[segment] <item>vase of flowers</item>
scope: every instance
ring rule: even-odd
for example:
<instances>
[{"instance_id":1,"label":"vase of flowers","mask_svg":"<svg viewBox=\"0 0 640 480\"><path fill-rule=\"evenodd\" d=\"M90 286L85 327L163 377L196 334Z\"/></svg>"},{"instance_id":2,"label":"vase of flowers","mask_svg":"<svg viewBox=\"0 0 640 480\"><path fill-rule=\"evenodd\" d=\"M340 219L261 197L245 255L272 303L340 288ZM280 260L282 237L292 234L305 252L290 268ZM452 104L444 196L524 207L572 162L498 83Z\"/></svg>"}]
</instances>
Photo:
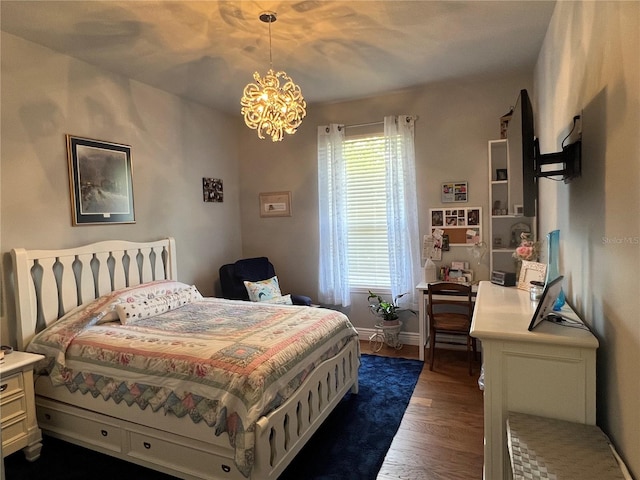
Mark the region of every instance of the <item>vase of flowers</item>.
<instances>
[{"instance_id":1,"label":"vase of flowers","mask_svg":"<svg viewBox=\"0 0 640 480\"><path fill-rule=\"evenodd\" d=\"M534 262L538 260L540 252L540 243L531 239L531 234L527 232L522 232L520 235L520 244L516 249L512 256L516 259L516 279L519 278L520 269L522 265L522 261L530 261Z\"/></svg>"}]
</instances>

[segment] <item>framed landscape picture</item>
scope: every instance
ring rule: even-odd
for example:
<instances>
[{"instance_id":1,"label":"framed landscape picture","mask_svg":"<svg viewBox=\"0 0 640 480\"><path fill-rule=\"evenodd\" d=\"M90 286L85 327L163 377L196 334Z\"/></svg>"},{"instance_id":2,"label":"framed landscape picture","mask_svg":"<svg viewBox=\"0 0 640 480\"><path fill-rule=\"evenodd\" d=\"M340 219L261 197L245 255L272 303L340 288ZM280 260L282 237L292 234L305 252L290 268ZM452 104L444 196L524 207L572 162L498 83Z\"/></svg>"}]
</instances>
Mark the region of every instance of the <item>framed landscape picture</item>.
<instances>
[{"instance_id":1,"label":"framed landscape picture","mask_svg":"<svg viewBox=\"0 0 640 480\"><path fill-rule=\"evenodd\" d=\"M66 134L72 216L73 225L135 223L132 177L131 146L67 135Z\"/></svg>"}]
</instances>

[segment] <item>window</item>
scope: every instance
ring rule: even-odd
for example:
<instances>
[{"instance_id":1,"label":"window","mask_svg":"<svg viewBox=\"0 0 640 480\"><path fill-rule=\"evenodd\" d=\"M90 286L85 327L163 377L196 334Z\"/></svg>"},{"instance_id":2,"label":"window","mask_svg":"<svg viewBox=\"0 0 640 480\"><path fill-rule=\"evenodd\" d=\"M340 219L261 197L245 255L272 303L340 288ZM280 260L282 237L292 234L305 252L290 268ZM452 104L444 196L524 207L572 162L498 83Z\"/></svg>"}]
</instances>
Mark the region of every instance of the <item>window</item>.
<instances>
[{"instance_id":1,"label":"window","mask_svg":"<svg viewBox=\"0 0 640 480\"><path fill-rule=\"evenodd\" d=\"M350 290L366 288L379 290L390 289L392 297L413 291L421 269L417 219L417 200L415 189L414 117L408 116L385 116L383 134L378 124L375 131L358 131L359 135L346 138L344 125L334 124L318 127L319 284L318 297L322 304L350 306ZM413 304L414 296L412 292L407 299Z\"/></svg>"},{"instance_id":2,"label":"window","mask_svg":"<svg viewBox=\"0 0 640 480\"><path fill-rule=\"evenodd\" d=\"M343 157L346 167L346 199L348 228L347 235L347 244L349 260L349 273L348 277L350 288L390 289L388 241L387 236L387 197L385 193L385 141L382 131L378 134L374 134L346 137L343 147Z\"/></svg>"}]
</instances>

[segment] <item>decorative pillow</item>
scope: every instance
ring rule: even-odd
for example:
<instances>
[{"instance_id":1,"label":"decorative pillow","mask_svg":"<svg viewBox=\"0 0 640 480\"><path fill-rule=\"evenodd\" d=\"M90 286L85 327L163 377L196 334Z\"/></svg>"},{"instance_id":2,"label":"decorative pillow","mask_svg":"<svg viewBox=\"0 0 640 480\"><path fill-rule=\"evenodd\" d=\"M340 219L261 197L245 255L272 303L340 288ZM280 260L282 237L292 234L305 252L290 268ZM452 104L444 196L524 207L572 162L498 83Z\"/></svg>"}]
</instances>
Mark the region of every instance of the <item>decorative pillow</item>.
<instances>
[{"instance_id":1,"label":"decorative pillow","mask_svg":"<svg viewBox=\"0 0 640 480\"><path fill-rule=\"evenodd\" d=\"M120 320L123 325L134 320L151 317L183 306L198 300L203 297L194 285L190 288L181 290L176 293L158 296L145 300L141 300L130 303L120 303L116 305L116 310Z\"/></svg>"},{"instance_id":2,"label":"decorative pillow","mask_svg":"<svg viewBox=\"0 0 640 480\"><path fill-rule=\"evenodd\" d=\"M287 295L275 297L270 299L264 300L263 303L280 304L293 305L292 299L290 294L287 294Z\"/></svg>"},{"instance_id":3,"label":"decorative pillow","mask_svg":"<svg viewBox=\"0 0 640 480\"><path fill-rule=\"evenodd\" d=\"M247 290L248 294L250 300L256 302L268 300L282 295L281 293L277 276L275 276L269 279L256 282L244 281L244 284Z\"/></svg>"},{"instance_id":4,"label":"decorative pillow","mask_svg":"<svg viewBox=\"0 0 640 480\"><path fill-rule=\"evenodd\" d=\"M98 318L96 324L100 324L119 320L118 312L115 310L117 305L123 303L131 303L143 300L153 299L158 296L166 295L176 293L182 290L190 289L191 286L181 282L170 280L159 280L142 284L133 287L129 287L113 292L107 296L109 300L103 308L93 314Z\"/></svg>"}]
</instances>

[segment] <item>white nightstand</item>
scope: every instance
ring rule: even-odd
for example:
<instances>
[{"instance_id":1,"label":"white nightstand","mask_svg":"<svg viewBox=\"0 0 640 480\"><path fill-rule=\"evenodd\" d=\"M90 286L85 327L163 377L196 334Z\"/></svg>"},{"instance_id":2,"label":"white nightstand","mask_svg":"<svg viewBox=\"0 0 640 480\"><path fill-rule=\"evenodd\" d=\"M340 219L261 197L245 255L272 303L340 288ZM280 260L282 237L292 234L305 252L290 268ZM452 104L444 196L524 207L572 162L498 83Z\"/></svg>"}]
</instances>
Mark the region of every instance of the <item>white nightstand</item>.
<instances>
[{"instance_id":1,"label":"white nightstand","mask_svg":"<svg viewBox=\"0 0 640 480\"><path fill-rule=\"evenodd\" d=\"M0 365L0 408L2 452L2 473L4 478L4 458L22 448L27 460L34 461L40 456L42 445L42 435L36 420L33 372L34 364L45 357L35 354L15 351L4 356L4 360Z\"/></svg>"}]
</instances>

